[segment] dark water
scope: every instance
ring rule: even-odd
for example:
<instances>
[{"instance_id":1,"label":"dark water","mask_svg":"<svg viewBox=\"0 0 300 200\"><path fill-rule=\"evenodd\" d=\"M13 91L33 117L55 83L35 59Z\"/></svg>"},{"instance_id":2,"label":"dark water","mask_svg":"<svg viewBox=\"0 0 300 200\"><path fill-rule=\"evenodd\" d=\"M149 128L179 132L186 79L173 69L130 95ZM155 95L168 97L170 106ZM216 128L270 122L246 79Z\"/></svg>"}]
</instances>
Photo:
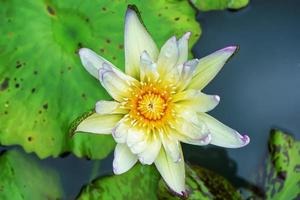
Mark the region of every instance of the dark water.
<instances>
[{"instance_id":1,"label":"dark water","mask_svg":"<svg viewBox=\"0 0 300 200\"><path fill-rule=\"evenodd\" d=\"M237 12L223 11L200 13L197 18L201 23L204 34L194 48L194 57L202 57L215 50L231 44L240 44L240 50L206 89L206 93L218 94L222 97L219 105L211 114L225 123L250 136L251 142L246 148L227 150L228 157L236 161L236 174L246 179L255 172L256 167L261 161L266 150L266 142L271 128L279 128L286 130L300 140L300 48L300 1L294 0L252 0L248 7ZM187 147L189 152L186 157L192 161L197 161L201 164L212 166L224 176L235 177L234 173L235 169L228 167L234 164L226 165L226 159L216 157L201 159L196 158L201 152L197 152L199 148ZM209 150L206 155L210 154Z\"/></svg>"},{"instance_id":2,"label":"dark water","mask_svg":"<svg viewBox=\"0 0 300 200\"><path fill-rule=\"evenodd\" d=\"M240 149L225 149L211 146L205 147L197 147L189 145L184 145L185 157L188 162L202 165L214 170L228 178L237 186L243 186L255 172L265 153L270 128L280 128L289 132L300 139L300 54L300 1L294 0L252 0L248 7L237 12L225 11L216 11L204 13L199 13L197 18L201 23L203 34L200 40L194 48L194 57L202 57L216 50L231 44L239 44L241 48L237 55L233 58L205 90L208 93L221 95L221 103L211 114L218 119L243 133L247 133L251 138L251 142L247 147ZM112 173L111 167L112 155L101 161L88 161L70 155L64 158L48 159L39 161L42 165L50 167L59 172L64 189L66 199L74 199L83 185L98 176Z\"/></svg>"}]
</instances>

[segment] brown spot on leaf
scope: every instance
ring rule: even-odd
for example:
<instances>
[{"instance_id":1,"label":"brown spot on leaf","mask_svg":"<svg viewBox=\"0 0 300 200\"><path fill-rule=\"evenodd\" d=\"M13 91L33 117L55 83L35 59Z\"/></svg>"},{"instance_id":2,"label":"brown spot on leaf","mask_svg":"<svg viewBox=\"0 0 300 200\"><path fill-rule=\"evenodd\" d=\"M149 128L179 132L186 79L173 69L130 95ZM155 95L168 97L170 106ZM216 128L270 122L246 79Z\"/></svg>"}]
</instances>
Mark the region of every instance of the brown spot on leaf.
<instances>
[{"instance_id":1,"label":"brown spot on leaf","mask_svg":"<svg viewBox=\"0 0 300 200\"><path fill-rule=\"evenodd\" d=\"M31 91L31 93L35 93L36 89L34 88L32 88Z\"/></svg>"},{"instance_id":2,"label":"brown spot on leaf","mask_svg":"<svg viewBox=\"0 0 300 200\"><path fill-rule=\"evenodd\" d=\"M54 9L53 7L52 9L52 7L48 5L47 8L48 13L53 16L57 14L56 13Z\"/></svg>"},{"instance_id":3,"label":"brown spot on leaf","mask_svg":"<svg viewBox=\"0 0 300 200\"><path fill-rule=\"evenodd\" d=\"M19 88L20 86L19 82L18 84L17 82L15 85L15 88Z\"/></svg>"},{"instance_id":4,"label":"brown spot on leaf","mask_svg":"<svg viewBox=\"0 0 300 200\"><path fill-rule=\"evenodd\" d=\"M104 49L102 47L100 50L101 53L104 53Z\"/></svg>"},{"instance_id":5,"label":"brown spot on leaf","mask_svg":"<svg viewBox=\"0 0 300 200\"><path fill-rule=\"evenodd\" d=\"M3 81L0 86L0 91L2 91L8 88L9 84L9 79L7 76Z\"/></svg>"},{"instance_id":6,"label":"brown spot on leaf","mask_svg":"<svg viewBox=\"0 0 300 200\"><path fill-rule=\"evenodd\" d=\"M123 49L124 48L123 44L119 44L118 47L119 49Z\"/></svg>"},{"instance_id":7,"label":"brown spot on leaf","mask_svg":"<svg viewBox=\"0 0 300 200\"><path fill-rule=\"evenodd\" d=\"M30 135L27 139L30 143L33 139Z\"/></svg>"},{"instance_id":8,"label":"brown spot on leaf","mask_svg":"<svg viewBox=\"0 0 300 200\"><path fill-rule=\"evenodd\" d=\"M16 63L16 67L17 69L22 67L22 62L21 64L18 60Z\"/></svg>"},{"instance_id":9,"label":"brown spot on leaf","mask_svg":"<svg viewBox=\"0 0 300 200\"><path fill-rule=\"evenodd\" d=\"M81 96L85 101L87 98L85 93L82 93Z\"/></svg>"},{"instance_id":10,"label":"brown spot on leaf","mask_svg":"<svg viewBox=\"0 0 300 200\"><path fill-rule=\"evenodd\" d=\"M106 7L102 7L102 11L106 11L107 10Z\"/></svg>"},{"instance_id":11,"label":"brown spot on leaf","mask_svg":"<svg viewBox=\"0 0 300 200\"><path fill-rule=\"evenodd\" d=\"M111 42L110 39L106 39L106 43L110 44L109 43Z\"/></svg>"},{"instance_id":12,"label":"brown spot on leaf","mask_svg":"<svg viewBox=\"0 0 300 200\"><path fill-rule=\"evenodd\" d=\"M294 168L294 172L298 173L299 171L300 173L300 164L296 165Z\"/></svg>"},{"instance_id":13,"label":"brown spot on leaf","mask_svg":"<svg viewBox=\"0 0 300 200\"><path fill-rule=\"evenodd\" d=\"M36 70L32 73L35 75L39 74L38 73L38 71Z\"/></svg>"},{"instance_id":14,"label":"brown spot on leaf","mask_svg":"<svg viewBox=\"0 0 300 200\"><path fill-rule=\"evenodd\" d=\"M48 108L48 103L45 103L43 106L43 107L46 111Z\"/></svg>"},{"instance_id":15,"label":"brown spot on leaf","mask_svg":"<svg viewBox=\"0 0 300 200\"><path fill-rule=\"evenodd\" d=\"M177 21L181 18L177 17L173 19L175 20L176 21Z\"/></svg>"}]
</instances>

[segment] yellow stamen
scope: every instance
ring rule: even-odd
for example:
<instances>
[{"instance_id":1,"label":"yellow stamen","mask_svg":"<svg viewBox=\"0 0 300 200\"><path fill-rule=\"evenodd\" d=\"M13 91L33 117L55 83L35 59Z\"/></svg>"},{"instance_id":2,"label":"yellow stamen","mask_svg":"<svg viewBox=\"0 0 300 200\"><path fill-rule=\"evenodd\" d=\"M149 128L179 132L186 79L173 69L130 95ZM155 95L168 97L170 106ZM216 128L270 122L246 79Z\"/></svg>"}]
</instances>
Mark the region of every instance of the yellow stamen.
<instances>
[{"instance_id":1,"label":"yellow stamen","mask_svg":"<svg viewBox=\"0 0 300 200\"><path fill-rule=\"evenodd\" d=\"M132 88L132 92L131 96L126 101L126 108L130 109L129 116L131 123L138 126L145 128L150 132L155 129L157 130L162 128L168 125L170 121L174 120L173 113L174 112L173 108L172 95L174 92L172 84L164 84L159 80L154 81L150 79L145 82L141 82L140 86Z\"/></svg>"}]
</instances>

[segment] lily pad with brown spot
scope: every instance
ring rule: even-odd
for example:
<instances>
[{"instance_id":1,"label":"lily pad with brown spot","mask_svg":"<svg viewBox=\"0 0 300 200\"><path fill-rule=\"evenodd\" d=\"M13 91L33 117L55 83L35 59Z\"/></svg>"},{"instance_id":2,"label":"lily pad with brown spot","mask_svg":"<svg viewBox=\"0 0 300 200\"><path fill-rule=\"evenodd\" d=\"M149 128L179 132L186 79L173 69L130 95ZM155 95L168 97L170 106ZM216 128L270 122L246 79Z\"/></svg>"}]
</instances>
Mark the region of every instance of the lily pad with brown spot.
<instances>
[{"instance_id":1,"label":"lily pad with brown spot","mask_svg":"<svg viewBox=\"0 0 300 200\"><path fill-rule=\"evenodd\" d=\"M270 135L268 146L268 154L263 164L260 169L258 174L257 181L258 186L262 187L265 195L264 199L272 200L295 199L300 199L300 142L295 140L293 137L279 130L273 130Z\"/></svg>"},{"instance_id":2,"label":"lily pad with brown spot","mask_svg":"<svg viewBox=\"0 0 300 200\"><path fill-rule=\"evenodd\" d=\"M115 199L141 200L145 200L149 199L153 200L157 199L156 193L159 180L159 175L154 166L144 166L139 164L127 172L121 175L109 176L100 178L90 183L84 187L79 195L78 200L108 200Z\"/></svg>"},{"instance_id":3,"label":"lily pad with brown spot","mask_svg":"<svg viewBox=\"0 0 300 200\"><path fill-rule=\"evenodd\" d=\"M28 152L35 152L39 157L44 158L50 156L56 157L65 152L71 152L80 157L88 157L94 159L106 157L111 151L115 144L111 136L107 135L80 134L70 137L69 128L75 119L94 107L97 100L104 99L111 99L104 89L100 86L99 82L87 73L82 66L77 52L80 47L88 47L105 57L124 71L124 54L123 41L125 12L128 4L134 4L140 9L143 20L149 31L160 46L172 35L180 36L187 31L193 32L190 42L190 48L199 37L201 33L199 25L195 20L195 11L187 1L173 0L123 0L119 1L99 0L84 2L79 0L67 1L54 0L50 1L35 0L25 3L21 0L0 1L0 98L0 144L5 145L21 145Z\"/></svg>"},{"instance_id":4,"label":"lily pad with brown spot","mask_svg":"<svg viewBox=\"0 0 300 200\"><path fill-rule=\"evenodd\" d=\"M247 6L249 2L249 0L191 0L191 3L198 9L202 11L218 10L231 9L235 10L240 9Z\"/></svg>"}]
</instances>

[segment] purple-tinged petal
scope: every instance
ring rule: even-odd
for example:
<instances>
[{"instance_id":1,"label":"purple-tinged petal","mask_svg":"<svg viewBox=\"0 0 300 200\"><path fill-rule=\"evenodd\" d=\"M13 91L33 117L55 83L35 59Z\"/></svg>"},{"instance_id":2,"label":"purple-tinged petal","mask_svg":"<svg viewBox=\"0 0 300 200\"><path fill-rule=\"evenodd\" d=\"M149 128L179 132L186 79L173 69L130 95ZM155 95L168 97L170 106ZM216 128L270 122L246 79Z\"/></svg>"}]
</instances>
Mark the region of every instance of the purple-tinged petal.
<instances>
[{"instance_id":1,"label":"purple-tinged petal","mask_svg":"<svg viewBox=\"0 0 300 200\"><path fill-rule=\"evenodd\" d=\"M191 81L188 86L188 89L195 89L202 90L217 74L232 55L237 52L238 48L238 46L230 46L225 48L224 48L213 53L199 60L199 64L198 64L193 77Z\"/></svg>"}]
</instances>

